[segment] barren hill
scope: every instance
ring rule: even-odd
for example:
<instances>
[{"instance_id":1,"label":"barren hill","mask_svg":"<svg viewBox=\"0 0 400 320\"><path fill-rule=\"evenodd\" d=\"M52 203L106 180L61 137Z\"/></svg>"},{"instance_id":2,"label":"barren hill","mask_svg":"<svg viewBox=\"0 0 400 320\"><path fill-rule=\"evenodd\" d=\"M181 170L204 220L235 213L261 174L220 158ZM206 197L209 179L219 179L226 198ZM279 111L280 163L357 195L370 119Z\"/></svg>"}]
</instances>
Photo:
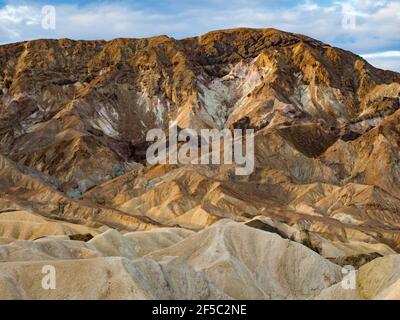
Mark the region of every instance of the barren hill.
<instances>
[{"instance_id":1,"label":"barren hill","mask_svg":"<svg viewBox=\"0 0 400 320\"><path fill-rule=\"evenodd\" d=\"M354 261L360 268L361 257L393 256L400 248L400 74L375 68L359 56L305 36L272 29L243 29L210 32L198 37L178 40L165 36L142 39L117 39L110 41L39 40L0 46L0 244L1 273L18 272L13 276L25 278L22 264L26 261L56 260L66 275L68 268L91 268L99 263L99 275L109 268L131 280L124 284L118 279L111 281L114 291L107 295L95 292L88 298L313 298L339 298L345 295L338 286L341 261ZM148 165L143 157L147 132L154 128L167 129L172 121L182 128L205 129L255 129L255 170L250 176L235 176L234 165ZM19 288L11 282L0 287L0 297L44 298L40 290L24 295L26 283ZM124 251L106 250L67 237L88 234L101 238L102 246L113 246L119 241ZM138 276L152 269L161 280L174 285L169 289L158 291ZM345 296L349 298L396 297L396 283L386 291ZM373 261L377 267L399 262L396 256ZM304 279L292 279L292 271L287 264L292 259ZM131 233L137 245L145 247L156 241L139 256L127 232ZM187 281L187 291L179 291L175 281ZM228 282L241 278L245 284L230 288ZM60 254L72 246L78 256ZM264 253L286 247L280 256ZM273 272L271 283L262 277L263 272ZM55 255L46 251L45 240L54 248ZM184 270L187 278L179 280L177 270ZM365 281L377 275L363 272ZM163 231L168 232L168 240L159 238ZM180 257L175 261L163 261L169 256ZM220 278L219 263L227 274ZM324 281L315 272L326 272ZM71 294L55 298L83 297ZM205 248L214 254L204 255Z\"/></svg>"}]
</instances>

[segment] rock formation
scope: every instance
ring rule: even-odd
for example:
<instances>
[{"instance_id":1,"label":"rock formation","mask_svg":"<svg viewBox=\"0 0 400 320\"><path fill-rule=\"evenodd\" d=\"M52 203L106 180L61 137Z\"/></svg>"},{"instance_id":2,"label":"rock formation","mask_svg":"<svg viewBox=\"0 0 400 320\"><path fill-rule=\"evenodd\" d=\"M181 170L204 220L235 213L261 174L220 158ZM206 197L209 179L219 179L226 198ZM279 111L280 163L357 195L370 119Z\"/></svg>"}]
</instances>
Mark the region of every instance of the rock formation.
<instances>
[{"instance_id":1,"label":"rock formation","mask_svg":"<svg viewBox=\"0 0 400 320\"><path fill-rule=\"evenodd\" d=\"M107 41L38 40L0 46L0 299L131 299L380 299L399 298L396 271L399 265L400 231L400 74L375 68L359 56L305 36L272 29L235 29L211 32L198 37L178 40L165 36L142 39L118 39ZM235 165L147 164L144 155L149 145L145 136L150 129L157 128L167 131L172 122L182 129L254 129L255 169L249 176L235 176ZM43 265L53 265L57 271L58 290L45 291L41 286ZM348 263L356 268L357 288L345 291L342 285L342 267Z\"/></svg>"}]
</instances>

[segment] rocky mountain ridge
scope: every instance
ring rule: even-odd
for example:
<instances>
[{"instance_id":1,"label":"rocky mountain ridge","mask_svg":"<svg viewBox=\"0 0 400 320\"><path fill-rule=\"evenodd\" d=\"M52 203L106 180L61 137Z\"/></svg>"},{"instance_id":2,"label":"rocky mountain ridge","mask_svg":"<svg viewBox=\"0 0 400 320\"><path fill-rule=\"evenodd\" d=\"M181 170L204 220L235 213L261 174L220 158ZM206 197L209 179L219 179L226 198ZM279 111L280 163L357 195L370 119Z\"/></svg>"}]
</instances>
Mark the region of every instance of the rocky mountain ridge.
<instances>
[{"instance_id":1,"label":"rocky mountain ridge","mask_svg":"<svg viewBox=\"0 0 400 320\"><path fill-rule=\"evenodd\" d=\"M39 238L90 234L94 236L117 230L121 233L159 232L173 228L193 235L193 241L183 240L161 254L149 249L152 268L160 268L158 260L171 255L184 259L175 266L202 280L210 296L196 295L192 297L271 298L287 298L338 297L345 294L331 285L339 283L339 261L361 261L361 256L380 257L395 256L400 249L400 74L375 68L359 56L305 36L272 29L247 29L243 28L211 32L198 37L178 40L165 36L142 39L117 39L110 41L39 40L0 46L0 231L0 255L23 240L26 252L20 260L40 260L33 251ZM199 243L194 232L210 233L210 241L203 245L213 251L227 235L216 226L224 219L230 219L242 239L240 246L254 246L253 233L266 240L253 250L268 250L269 237L278 238L315 259L315 264L307 265L307 273L324 264L331 280L316 285L312 275L303 278L304 290L282 270L283 264L276 264L279 274L274 282L257 285L265 266L272 262L266 256L264 261L245 261L255 266L253 275L243 275L244 271L229 267L227 276L248 278L248 290L243 297L233 288L225 288L226 279L218 278L218 272L199 276L197 272L209 263L201 253L193 259L183 253ZM167 130L172 122L182 128L205 129L255 129L255 170L248 176L235 176L235 165L147 165L143 155L147 147L146 134L152 128ZM116 270L137 268L126 261L109 259L110 255L138 262L129 245L124 254L100 254L91 247L90 259L105 259ZM183 297L170 292L155 292L147 289L131 296L125 287L120 295L88 295L92 298L127 297ZM71 244L68 239L59 238L56 246L86 246L82 240ZM347 295L353 298L383 296L394 297L396 290L389 294ZM278 281L288 281L288 287L276 289ZM135 274L129 271L133 287L138 285ZM13 287L4 296L19 296ZM5 254L4 263L15 262ZM44 297L36 291L31 297ZM306 290L318 287L318 293ZM164 270L159 279L168 277ZM63 261L71 257L55 257Z\"/></svg>"}]
</instances>

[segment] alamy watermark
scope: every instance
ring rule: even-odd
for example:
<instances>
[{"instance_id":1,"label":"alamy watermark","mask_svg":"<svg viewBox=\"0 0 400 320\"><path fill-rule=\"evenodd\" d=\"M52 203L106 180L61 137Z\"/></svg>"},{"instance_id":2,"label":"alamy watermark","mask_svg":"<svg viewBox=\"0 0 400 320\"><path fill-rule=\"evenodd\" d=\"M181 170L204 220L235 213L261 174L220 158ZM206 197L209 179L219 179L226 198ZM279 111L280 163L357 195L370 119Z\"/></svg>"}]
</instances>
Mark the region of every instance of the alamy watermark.
<instances>
[{"instance_id":1,"label":"alamy watermark","mask_svg":"<svg viewBox=\"0 0 400 320\"><path fill-rule=\"evenodd\" d=\"M42 14L41 25L44 30L55 30L56 28L56 9L54 6L50 5L45 5L47 6L43 6L41 12Z\"/></svg>"},{"instance_id":2,"label":"alamy watermark","mask_svg":"<svg viewBox=\"0 0 400 320\"><path fill-rule=\"evenodd\" d=\"M155 142L147 149L146 156L147 162L152 165L157 164L233 164L240 166L235 168L235 175L250 175L254 169L254 129L248 129L244 130L238 129L231 130L227 129L220 130L214 129L203 129L199 130L189 129L178 130L177 125L171 124L169 128L168 138L162 129L153 129L148 132L145 140L149 142Z\"/></svg>"},{"instance_id":3,"label":"alamy watermark","mask_svg":"<svg viewBox=\"0 0 400 320\"><path fill-rule=\"evenodd\" d=\"M355 30L357 26L357 14L355 9L351 4L347 3L343 3L342 6L342 28L346 30Z\"/></svg>"},{"instance_id":4,"label":"alamy watermark","mask_svg":"<svg viewBox=\"0 0 400 320\"><path fill-rule=\"evenodd\" d=\"M56 288L56 270L54 266L52 265L44 265L42 268L42 274L46 274L45 275L42 279L42 282L41 282L43 290L55 290Z\"/></svg>"},{"instance_id":5,"label":"alamy watermark","mask_svg":"<svg viewBox=\"0 0 400 320\"><path fill-rule=\"evenodd\" d=\"M342 288L346 290L355 290L356 288L356 281L357 279L356 270L353 266L349 265L347 265L342 268L342 274L344 275L342 280L341 283Z\"/></svg>"}]
</instances>

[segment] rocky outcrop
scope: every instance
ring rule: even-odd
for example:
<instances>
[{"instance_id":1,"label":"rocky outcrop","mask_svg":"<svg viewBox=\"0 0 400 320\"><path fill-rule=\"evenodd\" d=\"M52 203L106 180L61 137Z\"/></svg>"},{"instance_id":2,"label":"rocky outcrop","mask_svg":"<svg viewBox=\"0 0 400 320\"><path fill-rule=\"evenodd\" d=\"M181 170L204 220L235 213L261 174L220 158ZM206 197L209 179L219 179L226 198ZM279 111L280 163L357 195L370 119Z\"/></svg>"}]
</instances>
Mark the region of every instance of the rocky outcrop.
<instances>
[{"instance_id":1,"label":"rocky outcrop","mask_svg":"<svg viewBox=\"0 0 400 320\"><path fill-rule=\"evenodd\" d=\"M386 270L400 248L400 174L399 125L400 74L376 69L359 56L305 36L272 29L242 29L211 32L198 37L178 40L165 36L142 39L117 39L109 41L38 40L0 46L0 260L0 298L86 298L91 299L124 298L243 298L247 299L304 298L389 298L396 297L396 285L369 273L361 277L361 286L368 286L369 281L382 281L379 291L342 292L339 286L341 266L350 262L361 276L370 264ZM154 128L168 129L172 122L182 129L254 129L255 169L249 176L235 176L235 165L148 165L145 158L147 132ZM64 292L46 293L29 282L28 270L39 280L41 262L53 261L62 273ZM95 265L100 265L96 273L86 274ZM155 289L156 282L164 284Z\"/></svg>"}]
</instances>

